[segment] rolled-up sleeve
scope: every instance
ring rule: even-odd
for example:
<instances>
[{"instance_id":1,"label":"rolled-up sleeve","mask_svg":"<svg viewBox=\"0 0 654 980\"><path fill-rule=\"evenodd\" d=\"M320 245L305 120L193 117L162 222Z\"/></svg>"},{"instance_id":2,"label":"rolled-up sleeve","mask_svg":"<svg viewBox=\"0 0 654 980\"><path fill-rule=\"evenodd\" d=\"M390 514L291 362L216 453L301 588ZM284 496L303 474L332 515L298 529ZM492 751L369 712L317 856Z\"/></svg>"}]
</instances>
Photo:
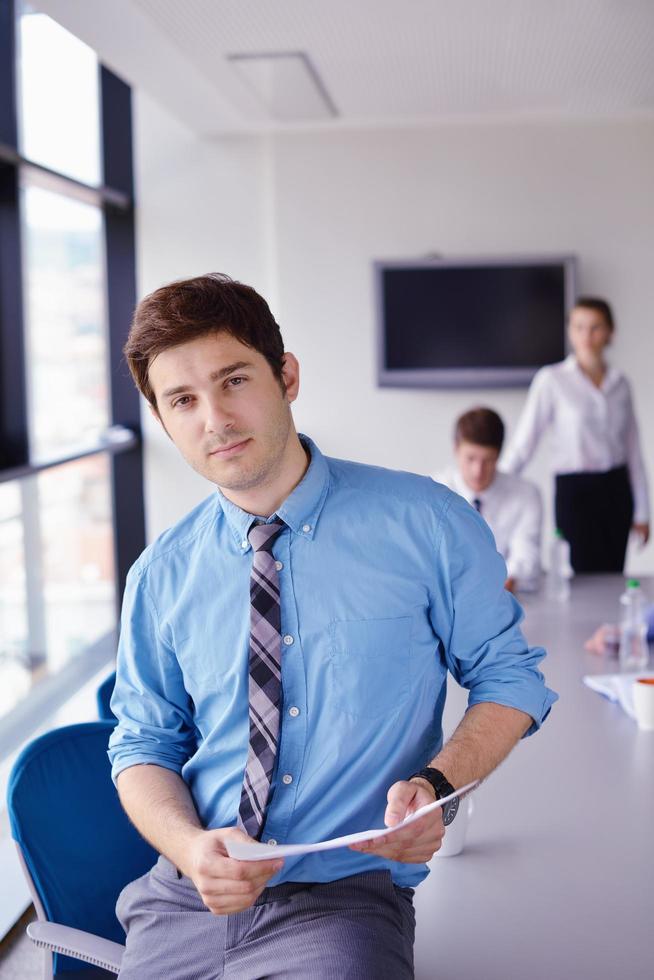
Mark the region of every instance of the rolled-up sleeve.
<instances>
[{"instance_id":1,"label":"rolled-up sleeve","mask_svg":"<svg viewBox=\"0 0 654 980\"><path fill-rule=\"evenodd\" d=\"M129 767L141 764L153 764L179 772L195 749L195 730L192 713L192 704L184 685L181 671L172 646L161 636L159 615L147 587L146 575L135 566L128 575L123 602L115 687L110 706L119 721L110 738L109 754L114 782L120 772Z\"/></svg>"},{"instance_id":2,"label":"rolled-up sleeve","mask_svg":"<svg viewBox=\"0 0 654 980\"><path fill-rule=\"evenodd\" d=\"M463 499L453 494L446 506L442 518L439 543L440 579L432 601L433 626L442 639L448 668L459 684L469 690L469 706L484 702L492 702L521 710L530 715L534 722L526 734L531 734L540 727L558 696L548 688L538 666L546 655L542 647L529 647L520 627L523 616L522 607L505 588L506 566L496 549L493 537L487 525Z\"/></svg>"}]
</instances>

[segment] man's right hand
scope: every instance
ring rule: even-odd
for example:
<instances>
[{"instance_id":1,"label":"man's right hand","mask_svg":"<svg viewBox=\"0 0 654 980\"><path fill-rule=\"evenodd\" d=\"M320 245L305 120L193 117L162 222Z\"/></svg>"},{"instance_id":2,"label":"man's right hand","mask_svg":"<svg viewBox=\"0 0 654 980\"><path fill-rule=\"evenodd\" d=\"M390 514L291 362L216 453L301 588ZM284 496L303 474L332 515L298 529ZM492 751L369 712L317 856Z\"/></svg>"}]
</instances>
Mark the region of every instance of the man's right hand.
<instances>
[{"instance_id":1,"label":"man's right hand","mask_svg":"<svg viewBox=\"0 0 654 980\"><path fill-rule=\"evenodd\" d=\"M233 914L250 907L265 888L270 878L283 867L283 860L275 859L250 862L240 861L229 857L224 843L226 839L254 842L245 833L234 827L214 830L198 830L191 843L187 853L187 859L181 869L194 883L204 904L215 915Z\"/></svg>"},{"instance_id":2,"label":"man's right hand","mask_svg":"<svg viewBox=\"0 0 654 980\"><path fill-rule=\"evenodd\" d=\"M193 882L207 908L216 915L239 912L251 906L261 893L270 879L284 865L280 858L254 862L244 862L229 858L225 844L227 838L252 843L252 839L235 827L207 830L203 829L187 785L178 773L152 764L136 764L122 771L118 776L117 785L122 805L137 828L156 850L163 854Z\"/></svg>"}]
</instances>

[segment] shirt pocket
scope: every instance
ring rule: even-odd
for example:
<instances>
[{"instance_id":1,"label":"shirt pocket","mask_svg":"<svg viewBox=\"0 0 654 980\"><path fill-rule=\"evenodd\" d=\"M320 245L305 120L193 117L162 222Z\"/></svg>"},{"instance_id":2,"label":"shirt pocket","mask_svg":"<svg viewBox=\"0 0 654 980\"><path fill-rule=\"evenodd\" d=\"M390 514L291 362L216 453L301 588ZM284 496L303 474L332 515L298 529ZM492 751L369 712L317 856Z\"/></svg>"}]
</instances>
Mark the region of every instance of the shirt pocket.
<instances>
[{"instance_id":1,"label":"shirt pocket","mask_svg":"<svg viewBox=\"0 0 654 980\"><path fill-rule=\"evenodd\" d=\"M329 628L329 641L331 684L331 693L337 710L351 717L371 720L391 717L407 703L410 690L412 616L396 618L348 621L333 621Z\"/></svg>"}]
</instances>

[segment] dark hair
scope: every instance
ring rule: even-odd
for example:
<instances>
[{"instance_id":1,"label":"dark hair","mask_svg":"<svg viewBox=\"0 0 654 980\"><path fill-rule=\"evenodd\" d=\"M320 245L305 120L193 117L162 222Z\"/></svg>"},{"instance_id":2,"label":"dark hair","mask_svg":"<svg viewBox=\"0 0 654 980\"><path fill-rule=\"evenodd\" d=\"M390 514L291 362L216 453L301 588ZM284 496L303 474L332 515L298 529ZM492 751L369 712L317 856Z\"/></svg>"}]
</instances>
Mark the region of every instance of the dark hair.
<instances>
[{"instance_id":1,"label":"dark hair","mask_svg":"<svg viewBox=\"0 0 654 980\"><path fill-rule=\"evenodd\" d=\"M173 282L158 289L143 299L136 307L129 335L123 351L137 387L156 410L156 399L149 380L149 367L156 356L163 351L203 336L224 330L246 345L262 354L268 362L275 376L281 385L284 347L280 330L266 302L253 288L219 273L212 273L189 279Z\"/></svg>"},{"instance_id":2,"label":"dark hair","mask_svg":"<svg viewBox=\"0 0 654 980\"><path fill-rule=\"evenodd\" d=\"M573 309L580 308L592 310L602 315L611 331L614 331L614 320L611 307L607 301L603 299L595 297L581 297L574 302Z\"/></svg>"},{"instance_id":3,"label":"dark hair","mask_svg":"<svg viewBox=\"0 0 654 980\"><path fill-rule=\"evenodd\" d=\"M502 448L504 437L504 425L501 418L494 410L484 407L476 407L461 415L456 423L454 437L455 443L468 442L473 444L495 448L499 452Z\"/></svg>"}]
</instances>

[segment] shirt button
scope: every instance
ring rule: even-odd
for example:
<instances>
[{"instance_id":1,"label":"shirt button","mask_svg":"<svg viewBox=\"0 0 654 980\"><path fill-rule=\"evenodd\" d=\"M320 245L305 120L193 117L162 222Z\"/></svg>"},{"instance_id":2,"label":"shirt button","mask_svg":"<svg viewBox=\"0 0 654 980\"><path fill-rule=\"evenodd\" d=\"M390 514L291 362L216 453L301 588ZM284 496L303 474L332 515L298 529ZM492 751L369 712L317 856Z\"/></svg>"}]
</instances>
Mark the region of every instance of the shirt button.
<instances>
[{"instance_id":1,"label":"shirt button","mask_svg":"<svg viewBox=\"0 0 654 980\"><path fill-rule=\"evenodd\" d=\"M287 646L289 646L293 644L294 640L293 636L286 634L283 638L283 643Z\"/></svg>"},{"instance_id":2,"label":"shirt button","mask_svg":"<svg viewBox=\"0 0 654 980\"><path fill-rule=\"evenodd\" d=\"M293 779L292 775L289 774L285 774L282 778L282 782L286 785L290 785L292 783Z\"/></svg>"},{"instance_id":3,"label":"shirt button","mask_svg":"<svg viewBox=\"0 0 654 980\"><path fill-rule=\"evenodd\" d=\"M270 838L269 840L268 838L267 844L273 846L277 844L277 840Z\"/></svg>"},{"instance_id":4,"label":"shirt button","mask_svg":"<svg viewBox=\"0 0 654 980\"><path fill-rule=\"evenodd\" d=\"M307 524L304 524L302 530L304 531L302 532L309 533L311 530L311 525Z\"/></svg>"},{"instance_id":5,"label":"shirt button","mask_svg":"<svg viewBox=\"0 0 654 980\"><path fill-rule=\"evenodd\" d=\"M294 718L298 717L300 713L299 707L293 706L289 708L289 715Z\"/></svg>"},{"instance_id":6,"label":"shirt button","mask_svg":"<svg viewBox=\"0 0 654 980\"><path fill-rule=\"evenodd\" d=\"M283 569L283 563L280 561L275 561L275 567L277 571L279 571Z\"/></svg>"},{"instance_id":7,"label":"shirt button","mask_svg":"<svg viewBox=\"0 0 654 980\"><path fill-rule=\"evenodd\" d=\"M241 541L241 547L242 549L246 549L248 546L248 541L244 539L244 540Z\"/></svg>"}]
</instances>

